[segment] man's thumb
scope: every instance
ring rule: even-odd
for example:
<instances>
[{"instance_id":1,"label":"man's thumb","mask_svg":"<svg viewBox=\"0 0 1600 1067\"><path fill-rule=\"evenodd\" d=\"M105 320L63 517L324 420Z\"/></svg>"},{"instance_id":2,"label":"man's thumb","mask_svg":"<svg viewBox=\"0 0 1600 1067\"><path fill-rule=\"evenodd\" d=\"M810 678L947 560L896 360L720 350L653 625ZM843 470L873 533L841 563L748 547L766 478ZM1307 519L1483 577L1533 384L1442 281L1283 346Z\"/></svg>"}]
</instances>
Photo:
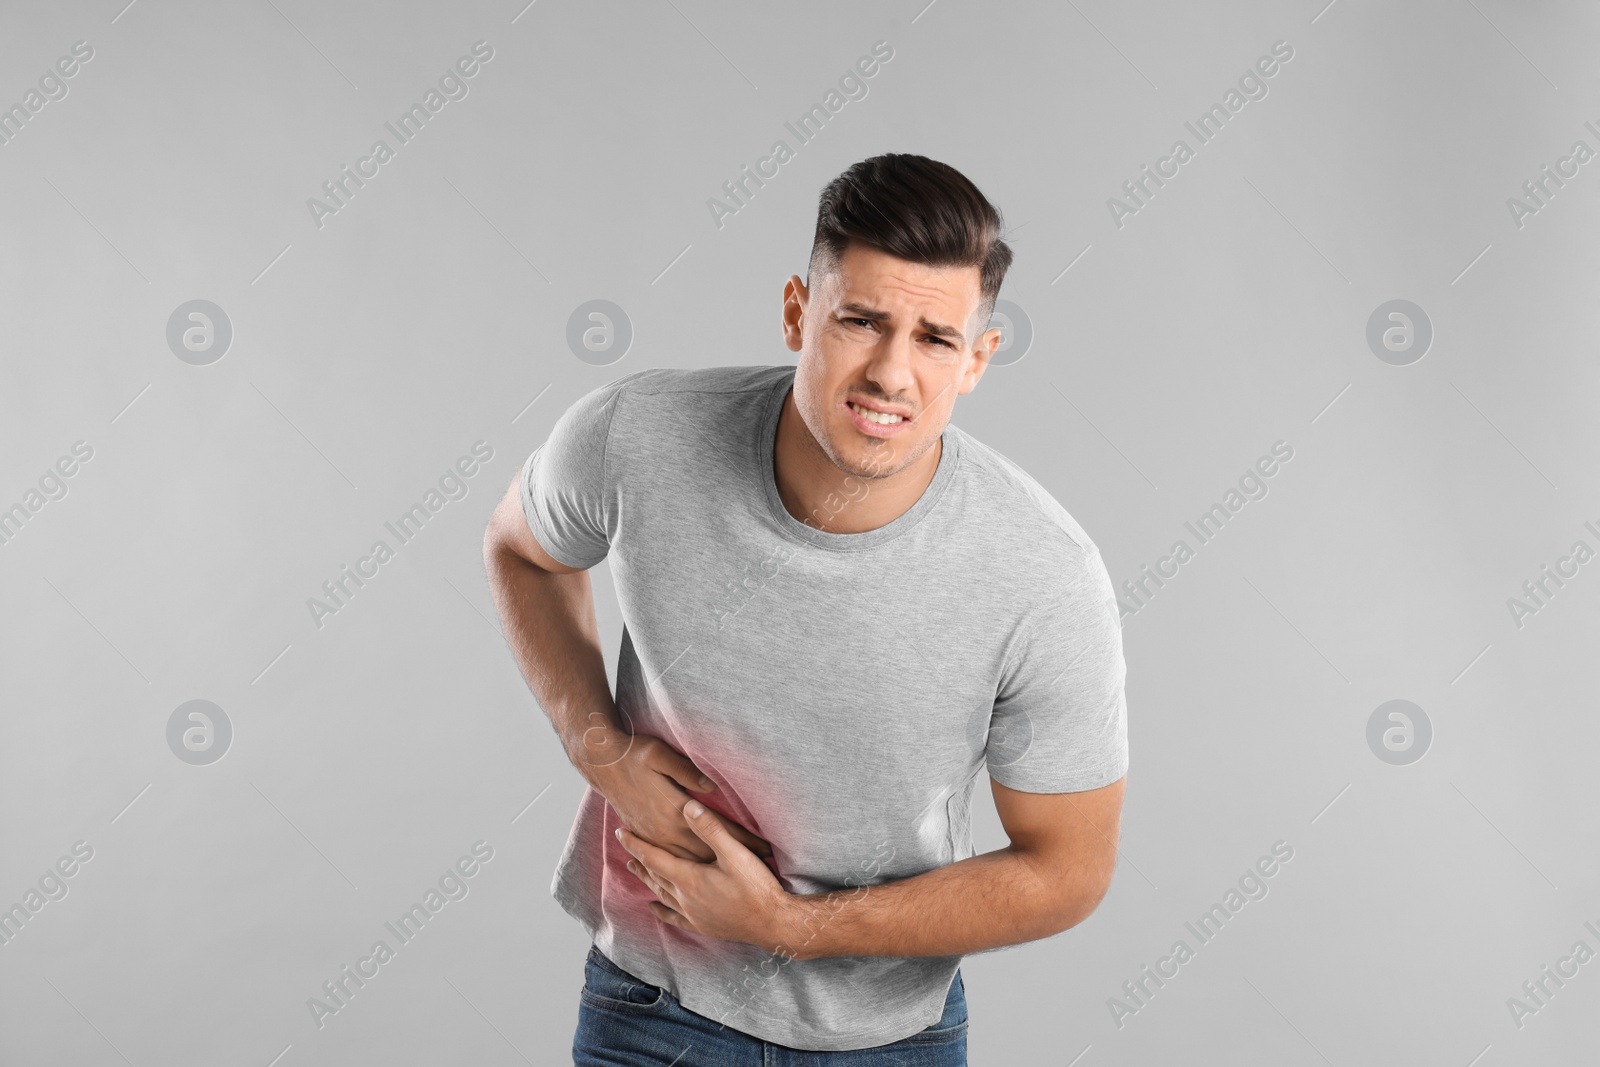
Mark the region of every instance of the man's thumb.
<instances>
[{"instance_id":1,"label":"man's thumb","mask_svg":"<svg viewBox=\"0 0 1600 1067\"><path fill-rule=\"evenodd\" d=\"M715 851L720 853L720 847L728 832L715 813L699 802L691 799L684 806L682 811L690 828Z\"/></svg>"}]
</instances>

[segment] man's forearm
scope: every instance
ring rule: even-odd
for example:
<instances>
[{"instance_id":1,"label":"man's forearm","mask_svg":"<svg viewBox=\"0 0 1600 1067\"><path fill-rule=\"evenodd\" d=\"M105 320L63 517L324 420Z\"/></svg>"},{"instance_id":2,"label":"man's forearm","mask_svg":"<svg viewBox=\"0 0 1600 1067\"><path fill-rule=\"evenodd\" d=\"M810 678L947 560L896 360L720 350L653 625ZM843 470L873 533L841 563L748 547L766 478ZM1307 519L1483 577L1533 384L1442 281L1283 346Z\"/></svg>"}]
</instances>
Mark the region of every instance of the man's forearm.
<instances>
[{"instance_id":1,"label":"man's forearm","mask_svg":"<svg viewBox=\"0 0 1600 1067\"><path fill-rule=\"evenodd\" d=\"M490 547L485 552L486 567L507 642L532 692L544 709L574 766L594 785L590 772L613 759L604 750L625 734L607 680L587 572L553 575L507 549Z\"/></svg>"},{"instance_id":2,"label":"man's forearm","mask_svg":"<svg viewBox=\"0 0 1600 1067\"><path fill-rule=\"evenodd\" d=\"M803 959L847 955L890 956L925 956L967 954L1051 936L1073 926L1091 914L1106 891L1110 875L1084 863L1054 870L1023 850L1006 848L979 855L902 880L821 894L791 896L776 933L778 951Z\"/></svg>"}]
</instances>

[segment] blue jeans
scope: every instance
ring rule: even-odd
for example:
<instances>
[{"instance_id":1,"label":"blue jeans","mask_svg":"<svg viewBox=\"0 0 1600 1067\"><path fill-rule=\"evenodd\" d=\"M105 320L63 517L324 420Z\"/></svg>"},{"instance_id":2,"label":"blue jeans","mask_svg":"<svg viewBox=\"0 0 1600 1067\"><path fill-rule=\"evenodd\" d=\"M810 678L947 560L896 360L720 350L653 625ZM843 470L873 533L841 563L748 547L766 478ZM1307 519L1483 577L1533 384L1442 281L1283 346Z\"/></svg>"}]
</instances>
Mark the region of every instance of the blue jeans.
<instances>
[{"instance_id":1,"label":"blue jeans","mask_svg":"<svg viewBox=\"0 0 1600 1067\"><path fill-rule=\"evenodd\" d=\"M575 1067L917 1067L966 1067L967 1009L959 970L949 992L943 1016L927 1029L894 1043L864 1049L832 1052L800 1050L762 1040L685 1009L670 993L629 974L592 945L587 958L573 1053Z\"/></svg>"}]
</instances>

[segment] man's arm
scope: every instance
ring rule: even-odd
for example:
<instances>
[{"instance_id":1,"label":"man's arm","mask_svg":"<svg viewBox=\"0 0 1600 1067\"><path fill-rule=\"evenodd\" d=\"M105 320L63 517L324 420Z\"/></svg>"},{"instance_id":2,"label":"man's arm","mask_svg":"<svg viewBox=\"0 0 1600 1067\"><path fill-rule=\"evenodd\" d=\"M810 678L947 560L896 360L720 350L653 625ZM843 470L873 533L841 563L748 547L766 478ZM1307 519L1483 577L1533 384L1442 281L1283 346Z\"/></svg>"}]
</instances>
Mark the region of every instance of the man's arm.
<instances>
[{"instance_id":1,"label":"man's arm","mask_svg":"<svg viewBox=\"0 0 1600 1067\"><path fill-rule=\"evenodd\" d=\"M710 938L739 941L792 958L807 959L844 955L915 956L970 954L1054 935L1077 924L1093 912L1109 886L1115 862L1125 777L1104 787L1073 793L1040 794L1017 791L993 781L996 805L1011 844L910 878L842 891L804 895L788 894L766 866L732 839L712 812L690 799L682 811L688 826L717 853L713 863L684 861L621 829L617 837L633 858L627 867L659 897L649 908L661 921Z\"/></svg>"},{"instance_id":2,"label":"man's arm","mask_svg":"<svg viewBox=\"0 0 1600 1067\"><path fill-rule=\"evenodd\" d=\"M854 890L794 896L779 940L787 953L803 959L845 955L916 956L968 954L1052 936L1078 924L1092 913L1109 887L1114 869L1125 778L1101 788L1075 793L1025 793L991 780L996 808L1011 844L913 877Z\"/></svg>"},{"instance_id":3,"label":"man's arm","mask_svg":"<svg viewBox=\"0 0 1600 1067\"><path fill-rule=\"evenodd\" d=\"M685 824L680 812L690 790L705 793L717 788L688 758L657 737L635 734L616 707L605 671L588 571L566 566L549 555L532 533L521 504L519 475L515 477L489 523L484 540L485 566L507 641L531 690L549 717L570 761L592 788L606 798L626 826L681 858L709 860L714 853ZM746 847L771 856L771 844L731 821L724 824Z\"/></svg>"},{"instance_id":4,"label":"man's arm","mask_svg":"<svg viewBox=\"0 0 1600 1067\"><path fill-rule=\"evenodd\" d=\"M523 512L519 490L519 476L515 477L492 517L483 540L485 566L506 639L532 692L548 715L571 761L592 785L592 768L607 761L600 753L584 754L584 738L596 743L624 733L612 699L600 646L589 573L564 565L549 555L533 536Z\"/></svg>"}]
</instances>

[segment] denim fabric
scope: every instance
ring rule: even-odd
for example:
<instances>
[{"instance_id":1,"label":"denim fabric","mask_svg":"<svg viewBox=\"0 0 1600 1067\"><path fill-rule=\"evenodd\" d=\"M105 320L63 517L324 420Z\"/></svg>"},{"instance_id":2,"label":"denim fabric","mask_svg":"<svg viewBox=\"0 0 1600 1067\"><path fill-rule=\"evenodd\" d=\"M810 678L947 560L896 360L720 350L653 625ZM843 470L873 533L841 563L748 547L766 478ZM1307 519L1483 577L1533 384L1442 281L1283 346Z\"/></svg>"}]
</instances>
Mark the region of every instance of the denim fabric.
<instances>
[{"instance_id":1,"label":"denim fabric","mask_svg":"<svg viewBox=\"0 0 1600 1067\"><path fill-rule=\"evenodd\" d=\"M671 994L628 973L591 945L585 966L585 977L573 1049L574 1067L966 1067L967 1009L959 970L950 988L942 1017L923 1031L887 1045L849 1051L808 1051L766 1042L685 1009Z\"/></svg>"}]
</instances>

